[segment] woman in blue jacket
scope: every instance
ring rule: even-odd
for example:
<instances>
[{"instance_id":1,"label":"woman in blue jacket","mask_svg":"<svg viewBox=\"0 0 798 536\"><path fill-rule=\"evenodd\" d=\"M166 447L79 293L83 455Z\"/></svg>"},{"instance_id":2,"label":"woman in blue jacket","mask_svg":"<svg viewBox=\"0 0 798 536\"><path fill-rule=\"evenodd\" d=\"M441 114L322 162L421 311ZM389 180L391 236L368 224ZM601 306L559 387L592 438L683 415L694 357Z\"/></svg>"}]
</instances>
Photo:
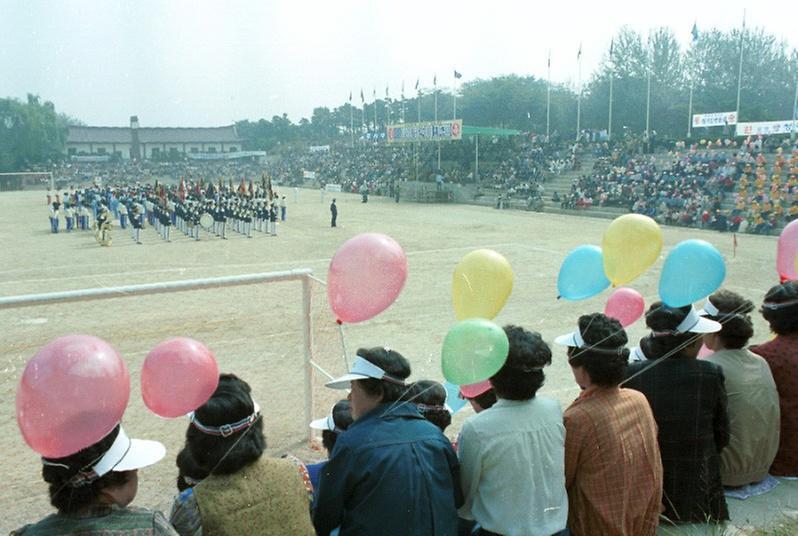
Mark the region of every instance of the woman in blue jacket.
<instances>
[{"instance_id":1,"label":"woman in blue jacket","mask_svg":"<svg viewBox=\"0 0 798 536\"><path fill-rule=\"evenodd\" d=\"M396 351L380 347L368 349L359 349L349 374L327 384L330 388L343 389L350 388L349 400L354 423L338 438L330 459L321 475L314 524L319 535L326 536L337 526L341 536L380 534L384 536L417 535L441 536L457 535L457 509L462 503L456 454L448 440L437 427L420 415L414 404L402 400L410 388L406 381L411 372L409 362Z\"/></svg>"}]
</instances>

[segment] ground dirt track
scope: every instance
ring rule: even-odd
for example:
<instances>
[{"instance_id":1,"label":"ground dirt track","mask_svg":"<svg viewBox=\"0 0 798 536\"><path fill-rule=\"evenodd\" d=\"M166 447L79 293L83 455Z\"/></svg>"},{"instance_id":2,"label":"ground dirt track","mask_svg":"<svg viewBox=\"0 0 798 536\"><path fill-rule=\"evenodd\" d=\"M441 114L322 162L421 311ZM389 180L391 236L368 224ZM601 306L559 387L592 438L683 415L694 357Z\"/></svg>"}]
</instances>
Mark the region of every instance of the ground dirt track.
<instances>
[{"instance_id":1,"label":"ground dirt track","mask_svg":"<svg viewBox=\"0 0 798 536\"><path fill-rule=\"evenodd\" d=\"M573 328L579 314L602 310L608 293L582 302L556 301L556 279L559 266L568 250L585 243L599 244L608 220L499 210L473 206L405 204L374 197L365 205L355 195L338 194L339 228L329 228L329 193L322 202L319 191L302 190L288 193L288 221L280 225L278 238L255 233L252 240L233 233L228 241L207 237L197 243L173 231L173 243L163 243L150 228L144 230L144 245L136 245L126 232L115 228L112 248L101 248L89 232L50 234L44 192L0 193L0 296L25 294L303 268L310 268L323 280L330 257L345 240L365 231L383 232L396 238L408 254L409 278L398 302L374 320L346 328L346 344L351 355L358 346L388 345L402 352L413 363L413 377L440 379L439 352L443 336L455 321L450 298L452 271L461 257L473 249L489 247L503 254L516 272L513 294L496 320L540 331L547 341ZM301 310L300 282L284 283L6 310L0 310L0 408L0 464L8 482L0 492L0 534L50 511L37 457L24 443L15 424L14 401L16 385L24 365L39 347L61 335L87 332L107 340L124 356L131 373L133 391L124 424L130 435L162 440L168 447L167 460L142 471L137 505L168 509L174 490L176 456L187 422L156 418L145 409L140 397L139 374L145 354L157 343L173 336L191 336L214 349L222 370L236 373L250 382L263 410L270 453L295 452L308 459L319 455L304 446ZM732 235L677 228L664 228L665 255L680 240L699 237L711 242L727 257L727 286L759 303L768 287L777 282L775 270L776 237L740 235L737 256L732 259ZM798 486L785 482L773 494L743 503L730 501L735 524L761 526L766 518L798 510ZM560 347L553 347L554 359L541 394L558 399L565 407L578 393ZM632 284L650 301L655 297L661 261ZM316 350L334 356L340 347L333 330L319 330ZM329 325L322 287L315 294L314 316ZM769 338L765 323L757 316L755 342ZM633 343L645 332L640 322L628 330ZM453 436L470 410L462 410L449 430ZM336 369L340 364L331 359L328 366Z\"/></svg>"}]
</instances>

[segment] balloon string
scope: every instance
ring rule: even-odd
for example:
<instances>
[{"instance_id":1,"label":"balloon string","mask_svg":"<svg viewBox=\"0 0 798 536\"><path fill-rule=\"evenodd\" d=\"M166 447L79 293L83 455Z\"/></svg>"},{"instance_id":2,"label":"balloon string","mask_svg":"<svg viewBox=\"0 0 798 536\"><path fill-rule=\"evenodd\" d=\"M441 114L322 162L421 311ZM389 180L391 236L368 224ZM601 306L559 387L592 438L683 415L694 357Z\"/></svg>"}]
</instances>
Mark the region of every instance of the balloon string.
<instances>
[{"instance_id":1,"label":"balloon string","mask_svg":"<svg viewBox=\"0 0 798 536\"><path fill-rule=\"evenodd\" d=\"M345 369L347 373L350 371L348 360L348 353L346 345L346 339L343 327L343 323L340 321L337 322L339 328L340 338L342 347L344 363L345 363Z\"/></svg>"}]
</instances>

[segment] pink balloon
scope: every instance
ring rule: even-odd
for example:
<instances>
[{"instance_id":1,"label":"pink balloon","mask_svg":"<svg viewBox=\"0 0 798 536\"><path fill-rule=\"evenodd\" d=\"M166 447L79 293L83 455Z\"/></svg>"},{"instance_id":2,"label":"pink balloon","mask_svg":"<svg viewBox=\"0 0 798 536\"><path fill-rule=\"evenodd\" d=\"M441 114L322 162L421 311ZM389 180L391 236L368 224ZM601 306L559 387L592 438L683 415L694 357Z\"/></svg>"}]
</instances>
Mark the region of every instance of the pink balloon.
<instances>
[{"instance_id":1,"label":"pink balloon","mask_svg":"<svg viewBox=\"0 0 798 536\"><path fill-rule=\"evenodd\" d=\"M130 393L130 379L128 369L116 350L103 340L89 335L68 335L55 340L40 349L28 363L20 379L16 399L17 420L24 439L30 447L44 457L59 458L70 455L97 442L109 433L121 420L128 402Z\"/></svg>"},{"instance_id":2,"label":"pink balloon","mask_svg":"<svg viewBox=\"0 0 798 536\"><path fill-rule=\"evenodd\" d=\"M796 271L796 262L798 259L798 220L794 220L784 227L779 237L777 249L777 270L782 280L793 280L798 279L798 274Z\"/></svg>"},{"instance_id":3,"label":"pink balloon","mask_svg":"<svg viewBox=\"0 0 798 536\"><path fill-rule=\"evenodd\" d=\"M182 416L195 410L206 402L217 388L219 376L218 366L213 353L201 343L189 338L182 337L168 340L160 343L150 351L144 362L141 377L141 389L144 402L148 409L162 417L172 418Z\"/></svg>"},{"instance_id":4,"label":"pink balloon","mask_svg":"<svg viewBox=\"0 0 798 536\"><path fill-rule=\"evenodd\" d=\"M614 291L610 296L605 307L604 314L618 320L624 328L632 324L636 321L643 315L645 306L644 300L641 294L634 289L621 287Z\"/></svg>"},{"instance_id":5,"label":"pink balloon","mask_svg":"<svg viewBox=\"0 0 798 536\"><path fill-rule=\"evenodd\" d=\"M330 263L327 282L328 301L339 322L356 323L370 319L389 307L395 300L404 286L407 276L407 261L406 256L400 245L392 237L375 233L365 233L356 236L344 243L335 254Z\"/></svg>"}]
</instances>

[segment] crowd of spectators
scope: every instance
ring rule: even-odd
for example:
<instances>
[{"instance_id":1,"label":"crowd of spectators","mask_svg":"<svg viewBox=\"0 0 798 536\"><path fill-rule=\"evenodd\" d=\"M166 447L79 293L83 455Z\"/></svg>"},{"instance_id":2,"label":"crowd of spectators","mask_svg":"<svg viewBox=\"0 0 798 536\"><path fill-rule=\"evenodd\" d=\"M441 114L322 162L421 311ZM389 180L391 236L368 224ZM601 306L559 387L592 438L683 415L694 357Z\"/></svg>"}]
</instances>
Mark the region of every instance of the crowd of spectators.
<instances>
[{"instance_id":1,"label":"crowd of spectators","mask_svg":"<svg viewBox=\"0 0 798 536\"><path fill-rule=\"evenodd\" d=\"M563 209L585 209L593 207L617 207L649 216L664 224L710 228L722 231L735 231L768 234L774 229L798 217L798 146L791 146L787 139L770 147L774 152L770 160L763 152L762 139L756 139L732 150L711 150L712 144L702 144L689 148L684 153L670 152L670 162L662 169L658 169L658 159L653 155L638 154L616 149L605 155L605 148L600 148L592 173L575 179L569 193L559 198ZM732 147L719 141L713 147Z\"/></svg>"},{"instance_id":2,"label":"crowd of spectators","mask_svg":"<svg viewBox=\"0 0 798 536\"><path fill-rule=\"evenodd\" d=\"M177 457L177 487L170 514L130 506L138 490L138 469L157 463L166 452L158 441L131 440L119 424L95 443L62 458L42 457L43 471L56 512L11 534L152 534L156 535L243 534L347 535L360 534L454 536L589 536L656 535L659 524L722 523L731 519L726 497L774 478L798 476L798 458L793 447L798 427L792 358L796 352L798 281L788 281L770 288L760 310L776 336L764 344L746 348L753 335L753 302L724 288L711 295L700 312L691 306L671 307L656 301L644 316L649 333L630 351L628 336L618 320L599 313L581 316L574 331L558 337L580 395L563 411L558 401L538 395L554 353L539 333L511 324L503 328L509 347L503 365L487 381L460 387L460 397L470 399L476 413L466 418L454 444L444 433L452 420L445 387L432 380L410 381L411 364L401 353L387 347L359 348L347 373L325 384L327 388L350 391L327 415L308 424L321 432L328 459L309 465L291 455L277 458L266 455L266 433L262 412L285 410L259 406L248 383L232 374L221 374L212 397L189 414L184 443ZM703 344L713 352L707 358L697 358Z\"/></svg>"}]
</instances>

